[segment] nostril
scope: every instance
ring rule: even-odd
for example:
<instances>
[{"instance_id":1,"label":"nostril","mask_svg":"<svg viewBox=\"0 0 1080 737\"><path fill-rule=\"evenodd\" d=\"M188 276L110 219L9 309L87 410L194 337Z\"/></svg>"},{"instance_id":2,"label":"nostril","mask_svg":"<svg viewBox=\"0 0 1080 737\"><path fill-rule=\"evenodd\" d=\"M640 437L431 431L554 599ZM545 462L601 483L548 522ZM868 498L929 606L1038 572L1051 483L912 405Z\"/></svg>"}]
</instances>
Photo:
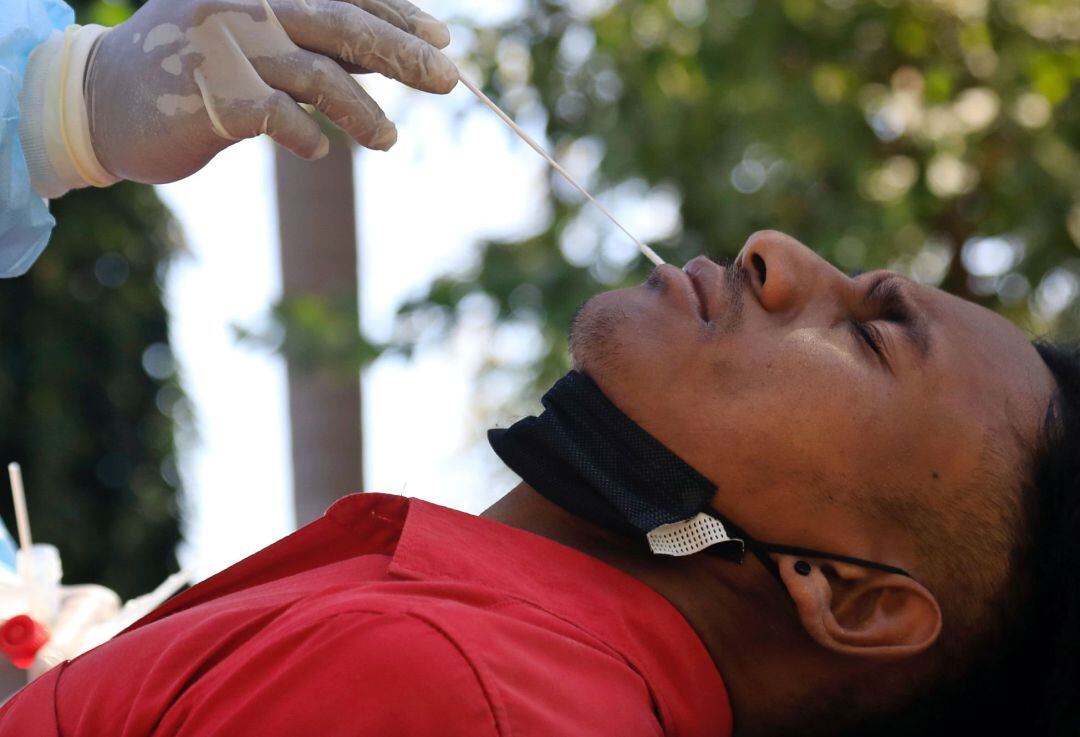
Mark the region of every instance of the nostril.
<instances>
[{"instance_id":1,"label":"nostril","mask_svg":"<svg viewBox=\"0 0 1080 737\"><path fill-rule=\"evenodd\" d=\"M765 284L767 276L767 269L765 261L760 254L754 253L751 258L751 262L759 277L762 288Z\"/></svg>"}]
</instances>

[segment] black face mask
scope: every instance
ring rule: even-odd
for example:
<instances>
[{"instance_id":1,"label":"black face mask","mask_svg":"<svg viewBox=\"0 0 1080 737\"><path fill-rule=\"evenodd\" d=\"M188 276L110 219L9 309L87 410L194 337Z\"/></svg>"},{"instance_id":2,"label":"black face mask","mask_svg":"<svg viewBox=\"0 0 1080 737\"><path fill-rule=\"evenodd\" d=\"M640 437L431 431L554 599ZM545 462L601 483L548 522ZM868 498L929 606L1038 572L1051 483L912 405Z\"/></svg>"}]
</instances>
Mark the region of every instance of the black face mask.
<instances>
[{"instance_id":1,"label":"black face mask","mask_svg":"<svg viewBox=\"0 0 1080 737\"><path fill-rule=\"evenodd\" d=\"M780 572L769 553L833 560L911 577L903 569L853 557L755 540L710 505L717 487L639 426L605 397L592 379L573 371L558 381L541 399L545 410L539 417L528 417L505 429L490 430L487 437L498 456L533 489L568 512L621 535L640 540L658 554L679 555L703 552L741 563L749 551L777 578ZM805 575L811 569L801 560L795 569Z\"/></svg>"}]
</instances>

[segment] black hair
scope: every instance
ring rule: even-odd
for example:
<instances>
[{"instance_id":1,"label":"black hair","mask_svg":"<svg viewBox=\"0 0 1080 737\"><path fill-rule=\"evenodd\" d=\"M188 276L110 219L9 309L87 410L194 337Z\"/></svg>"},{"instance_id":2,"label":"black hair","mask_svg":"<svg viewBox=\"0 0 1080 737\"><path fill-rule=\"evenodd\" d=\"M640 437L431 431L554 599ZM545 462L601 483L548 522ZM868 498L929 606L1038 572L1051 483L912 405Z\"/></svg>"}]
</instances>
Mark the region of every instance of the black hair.
<instances>
[{"instance_id":1,"label":"black hair","mask_svg":"<svg viewBox=\"0 0 1080 737\"><path fill-rule=\"evenodd\" d=\"M957 735L1047 737L1080 737L1080 347L1036 341L1035 347L1057 383L1037 443L1030 449L1021 500L1023 511L1010 566L1010 582L998 598L995 627L976 642L967 672L947 683L926 683L913 689L918 695L891 713L866 720L842 735L853 737L953 737Z\"/></svg>"},{"instance_id":2,"label":"black hair","mask_svg":"<svg viewBox=\"0 0 1080 737\"><path fill-rule=\"evenodd\" d=\"M1039 341L1034 344L1057 384L1044 417L1040 437L1029 455L1028 478L1022 493L1023 519L1011 568L1011 580L1001 603L1000 628L989 636L975 662L977 671L970 673L953 703L945 707L940 723L931 726L932 734L1026 735L1032 737L1080 737L1080 347Z\"/></svg>"},{"instance_id":3,"label":"black hair","mask_svg":"<svg viewBox=\"0 0 1080 737\"><path fill-rule=\"evenodd\" d=\"M1019 622L1026 648L1013 670L1032 708L1027 725L1037 728L1029 733L1057 737L1080 735L1080 347L1037 343L1036 347L1057 382L1057 390L1046 417L1042 447L1037 456L1029 502L1030 529L1028 622Z\"/></svg>"}]
</instances>

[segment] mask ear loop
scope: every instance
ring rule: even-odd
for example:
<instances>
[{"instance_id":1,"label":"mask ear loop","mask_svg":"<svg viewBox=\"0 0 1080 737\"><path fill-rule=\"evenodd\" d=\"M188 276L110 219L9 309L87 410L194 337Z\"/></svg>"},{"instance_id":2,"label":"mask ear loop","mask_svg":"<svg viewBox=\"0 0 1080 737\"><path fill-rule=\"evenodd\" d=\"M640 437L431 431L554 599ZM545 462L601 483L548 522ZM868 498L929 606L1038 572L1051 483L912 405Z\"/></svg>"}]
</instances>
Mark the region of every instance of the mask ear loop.
<instances>
[{"instance_id":1,"label":"mask ear loop","mask_svg":"<svg viewBox=\"0 0 1080 737\"><path fill-rule=\"evenodd\" d=\"M809 558L815 558L851 564L866 568L903 576L909 578L914 578L910 573L901 568L856 557L831 553L805 548L768 543L762 543L754 541L753 546L765 553L774 553L791 555Z\"/></svg>"},{"instance_id":2,"label":"mask ear loop","mask_svg":"<svg viewBox=\"0 0 1080 737\"><path fill-rule=\"evenodd\" d=\"M722 523L727 531L730 538L729 542L707 548L703 552L741 565L745 559L745 553L748 551L753 554L773 577L782 582L779 566L756 541L735 524L710 508L704 512Z\"/></svg>"},{"instance_id":3,"label":"mask ear loop","mask_svg":"<svg viewBox=\"0 0 1080 737\"><path fill-rule=\"evenodd\" d=\"M806 548L763 542L754 539L739 527L711 508L702 511L723 524L731 540L727 543L710 547L703 551L715 556L741 564L747 551L753 554L777 580L782 580L779 567L769 554L773 553L820 559L837 561L910 578L914 578L910 573L901 568L856 557L837 554Z\"/></svg>"}]
</instances>

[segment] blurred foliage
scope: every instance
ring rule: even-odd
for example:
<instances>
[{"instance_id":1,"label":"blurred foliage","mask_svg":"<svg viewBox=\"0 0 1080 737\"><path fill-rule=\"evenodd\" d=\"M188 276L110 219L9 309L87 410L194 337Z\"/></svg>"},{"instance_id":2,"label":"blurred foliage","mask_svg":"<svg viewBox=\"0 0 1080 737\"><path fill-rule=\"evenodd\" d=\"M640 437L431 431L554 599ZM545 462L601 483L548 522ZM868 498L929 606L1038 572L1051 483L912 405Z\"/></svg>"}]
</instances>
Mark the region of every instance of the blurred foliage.
<instances>
[{"instance_id":1,"label":"blurred foliage","mask_svg":"<svg viewBox=\"0 0 1080 737\"><path fill-rule=\"evenodd\" d=\"M280 299L274 303L263 325L253 326L233 325L233 331L237 339L264 349L275 351L287 358L290 369L306 372L328 371L341 375L357 375L363 367L369 364L392 347L370 342L357 329L359 306L357 293L330 298L315 294Z\"/></svg>"},{"instance_id":2,"label":"blurred foliage","mask_svg":"<svg viewBox=\"0 0 1080 737\"><path fill-rule=\"evenodd\" d=\"M614 209L657 237L660 255L677 265L702 252L719 257L733 257L751 232L767 227L787 231L848 271L890 267L996 309L1033 333L1077 334L1080 280L1080 5L1073 0L877 0L526 0L524 14L498 27L473 29L472 58L493 98L532 129L544 129L558 156ZM467 298L480 294L500 323L532 327L543 347L525 364L494 357L490 363L546 386L567 369L566 330L578 305L596 292L641 281L648 266L628 241L552 173L545 199L550 218L541 231L522 240L485 242L475 271L438 280L424 297L403 308L404 333L419 319L453 327Z\"/></svg>"},{"instance_id":3,"label":"blurred foliage","mask_svg":"<svg viewBox=\"0 0 1080 737\"><path fill-rule=\"evenodd\" d=\"M170 255L178 239L168 214L151 188L124 183L104 190L79 190L51 203L58 224L47 251L25 277L0 282L0 459L22 462L35 541L54 544L60 549L67 582L100 582L127 596L147 592L176 568L175 550L180 538L178 500L179 482L175 465L173 416L185 406L173 365L162 286ZM80 22L121 22L131 8L114 2L76 3ZM0 511L14 535L10 494L0 494Z\"/></svg>"}]
</instances>

